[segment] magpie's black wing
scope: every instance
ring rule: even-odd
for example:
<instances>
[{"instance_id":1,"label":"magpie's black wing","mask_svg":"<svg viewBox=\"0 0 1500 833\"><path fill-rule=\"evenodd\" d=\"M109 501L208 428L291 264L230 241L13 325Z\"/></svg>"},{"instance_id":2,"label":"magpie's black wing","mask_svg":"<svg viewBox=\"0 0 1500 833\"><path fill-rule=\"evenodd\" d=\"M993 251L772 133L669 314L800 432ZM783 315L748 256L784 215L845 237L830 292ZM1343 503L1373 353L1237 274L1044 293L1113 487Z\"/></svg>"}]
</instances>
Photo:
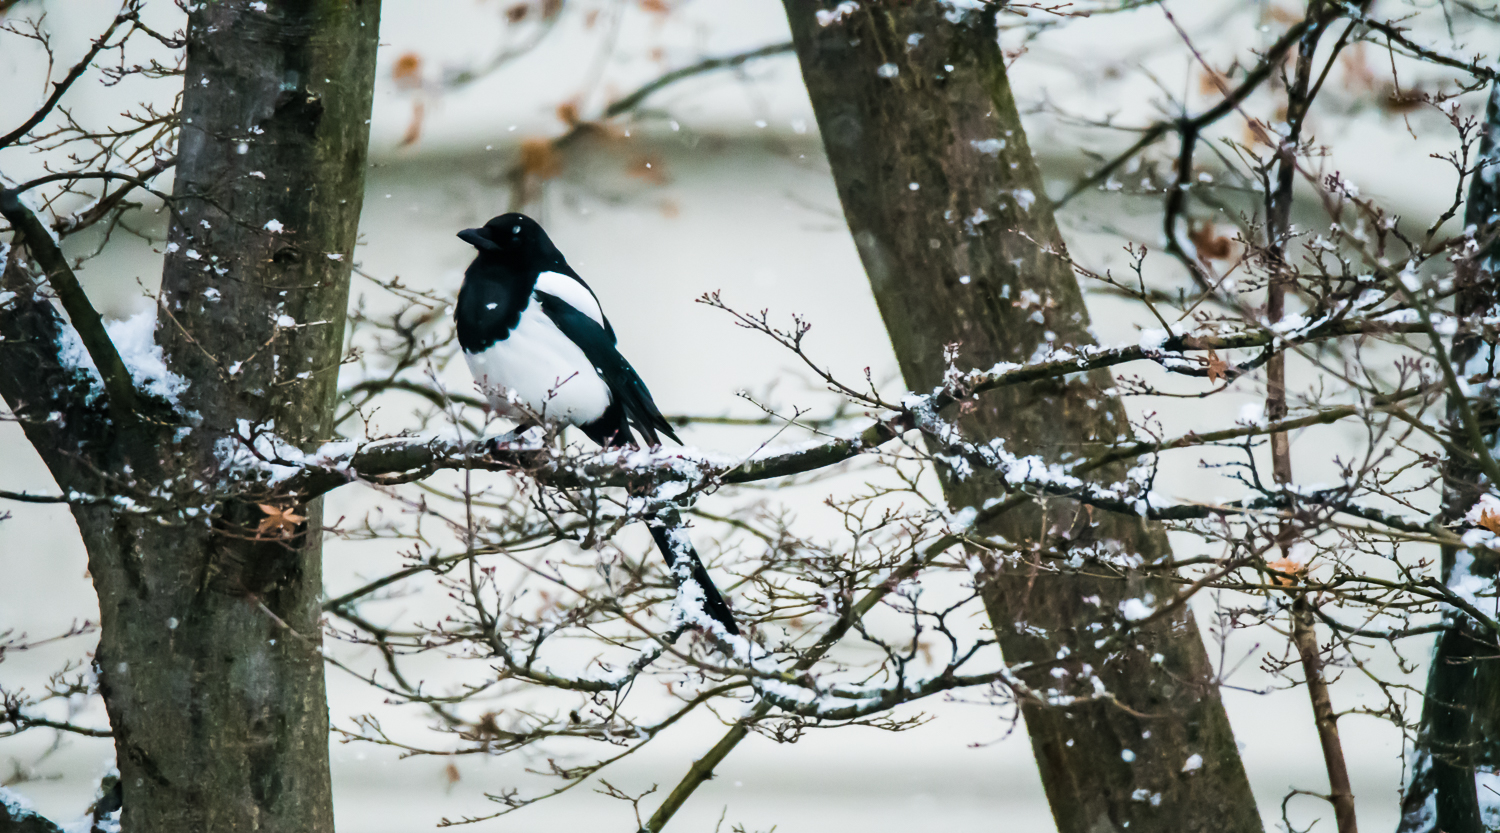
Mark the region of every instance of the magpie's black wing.
<instances>
[{"instance_id":1,"label":"magpie's black wing","mask_svg":"<svg viewBox=\"0 0 1500 833\"><path fill-rule=\"evenodd\" d=\"M659 444L658 432L680 443L675 433L661 414L644 383L618 350L613 330L552 294L537 289L534 293L543 311L565 336L579 346L608 386L614 399L609 409L592 428L581 426L603 445L618 443L627 434L625 419L652 445ZM688 536L672 510L670 520L653 515L646 520L653 539L671 568L687 559L693 582L701 589L703 610L734 636L740 633L730 608L706 571Z\"/></svg>"},{"instance_id":2,"label":"magpie's black wing","mask_svg":"<svg viewBox=\"0 0 1500 833\"><path fill-rule=\"evenodd\" d=\"M534 293L543 311L565 336L579 346L608 386L616 403L620 405L630 423L651 446L660 444L659 432L676 442L680 441L657 407L649 391L633 368L618 350L613 332L557 296L539 290Z\"/></svg>"}]
</instances>

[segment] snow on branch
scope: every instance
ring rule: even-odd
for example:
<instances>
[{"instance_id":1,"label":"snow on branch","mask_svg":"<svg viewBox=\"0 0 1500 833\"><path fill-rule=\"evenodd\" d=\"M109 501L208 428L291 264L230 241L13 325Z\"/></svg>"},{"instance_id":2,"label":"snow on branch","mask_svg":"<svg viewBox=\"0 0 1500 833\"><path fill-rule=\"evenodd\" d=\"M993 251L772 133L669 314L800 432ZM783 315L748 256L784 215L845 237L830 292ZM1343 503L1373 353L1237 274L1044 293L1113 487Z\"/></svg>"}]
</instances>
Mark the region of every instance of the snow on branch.
<instances>
[{"instance_id":1,"label":"snow on branch","mask_svg":"<svg viewBox=\"0 0 1500 833\"><path fill-rule=\"evenodd\" d=\"M924 395L909 395L857 434L790 449L767 449L745 460L684 448L629 449L569 455L533 440L511 436L477 441L428 437L401 437L360 444L343 441L307 455L263 432L241 438L238 464L260 469L262 482L280 492L308 499L352 481L388 486L421 480L440 470L524 471L546 486L563 489L680 484L683 493L811 473L871 452L915 428L937 440L946 449L940 459L965 474L984 469L1002 474L1011 491L1074 499L1094 507L1155 520L1191 520L1227 513L1277 510L1290 506L1294 496L1271 494L1224 505L1173 504L1157 496L1132 493L1132 484L1100 485L1085 482L1085 475L1111 463L1166 451L1246 439L1366 415L1424 392L1407 390L1365 407L1339 406L1269 424L1256 424L1153 442L1128 443L1067 466L1044 464L1039 458L1012 456L999 440L981 447L960 440L957 428L937 415L950 404L989 391L1146 359L1176 369L1201 366L1188 352L1260 347L1274 348L1355 334L1424 331L1422 326L1385 314L1375 318L1301 320L1273 328L1222 333L1147 336L1139 344L1059 350L1034 363L998 365L985 371L950 372L943 387ZM1432 525L1353 505L1337 490L1295 496L1295 501L1337 504L1341 511L1405 532L1432 532Z\"/></svg>"},{"instance_id":2,"label":"snow on branch","mask_svg":"<svg viewBox=\"0 0 1500 833\"><path fill-rule=\"evenodd\" d=\"M22 242L41 266L68 315L103 382L111 410L122 422L132 419L139 413L140 403L130 372L104 327L102 318L90 301L57 245L33 212L22 203L17 192L9 189L0 189L0 216L4 216L16 234L17 242Z\"/></svg>"}]
</instances>

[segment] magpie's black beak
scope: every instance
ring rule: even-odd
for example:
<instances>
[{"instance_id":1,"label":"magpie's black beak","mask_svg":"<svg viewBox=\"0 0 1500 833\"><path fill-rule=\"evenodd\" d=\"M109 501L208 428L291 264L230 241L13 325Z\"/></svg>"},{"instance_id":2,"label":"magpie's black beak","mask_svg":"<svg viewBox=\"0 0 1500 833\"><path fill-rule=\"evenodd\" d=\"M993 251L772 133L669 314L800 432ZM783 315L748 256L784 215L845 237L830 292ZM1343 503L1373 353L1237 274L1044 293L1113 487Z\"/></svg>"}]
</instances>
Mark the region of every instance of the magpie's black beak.
<instances>
[{"instance_id":1,"label":"magpie's black beak","mask_svg":"<svg viewBox=\"0 0 1500 833\"><path fill-rule=\"evenodd\" d=\"M492 240L483 235L481 229L471 228L459 231L456 236L466 242L483 251L495 251L499 249Z\"/></svg>"}]
</instances>

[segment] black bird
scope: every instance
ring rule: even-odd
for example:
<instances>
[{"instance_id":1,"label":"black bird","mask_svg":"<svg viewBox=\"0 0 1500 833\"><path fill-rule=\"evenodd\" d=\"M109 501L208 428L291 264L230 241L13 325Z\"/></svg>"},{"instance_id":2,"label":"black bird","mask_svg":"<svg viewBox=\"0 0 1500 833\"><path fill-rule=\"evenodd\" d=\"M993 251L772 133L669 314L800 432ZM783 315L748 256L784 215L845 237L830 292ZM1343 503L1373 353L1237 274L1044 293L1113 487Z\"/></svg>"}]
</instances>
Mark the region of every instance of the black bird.
<instances>
[{"instance_id":1,"label":"black bird","mask_svg":"<svg viewBox=\"0 0 1500 833\"><path fill-rule=\"evenodd\" d=\"M455 310L458 338L469 368L497 412L525 423L539 417L550 422L575 425L600 446L611 448L634 444L636 431L649 446L660 445L662 435L680 442L634 369L619 352L614 332L593 292L569 265L539 224L520 213L510 213L493 218L482 227L462 230L456 235L479 251L467 270ZM728 606L706 572L685 531L649 517L647 527L670 567L682 556L690 560L692 576L703 592L705 611L734 635L739 632Z\"/></svg>"}]
</instances>

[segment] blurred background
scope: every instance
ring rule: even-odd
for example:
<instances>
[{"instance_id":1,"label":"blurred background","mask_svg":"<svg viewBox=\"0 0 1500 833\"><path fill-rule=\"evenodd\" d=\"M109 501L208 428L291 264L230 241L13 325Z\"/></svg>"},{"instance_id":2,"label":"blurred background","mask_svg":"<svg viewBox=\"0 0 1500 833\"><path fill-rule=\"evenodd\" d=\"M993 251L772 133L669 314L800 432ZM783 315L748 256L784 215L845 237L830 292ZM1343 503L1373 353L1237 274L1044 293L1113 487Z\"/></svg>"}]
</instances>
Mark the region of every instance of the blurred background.
<instances>
[{"instance_id":1,"label":"blurred background","mask_svg":"<svg viewBox=\"0 0 1500 833\"><path fill-rule=\"evenodd\" d=\"M795 59L787 51L673 83L602 127L588 127L611 103L672 70L790 40L781 6L769 0L386 0L359 265L369 275L440 293L455 293L471 252L453 233L510 209L524 179L526 203L599 296L628 354L668 414L759 416L737 393L749 389L779 407L831 408L833 402L785 352L694 300L715 289L736 308L810 320L809 351L846 380L866 369L899 387L893 356L840 210ZM899 735L858 727L809 734L794 745L752 736L676 819L673 830L714 830L1052 830L1025 734L992 708L955 700L920 703L930 722ZM1016 95L1053 197L1136 136L1110 125L1139 126L1215 99L1178 26L1214 66L1248 61L1301 13L1290 1L1182 0L1074 19L1040 11L1002 16ZM1394 78L1387 56L1370 51L1342 63L1311 122L1329 166L1399 215L1433 217L1454 199L1452 168L1431 157L1459 146L1442 115L1405 102L1403 90L1440 90L1450 79L1421 66ZM442 818L494 810L481 794L524 781L537 760L405 758L377 746L334 744L333 768L339 829L372 833L431 829ZM1210 610L1198 610L1211 657L1232 671L1224 697L1268 826L1277 824L1289 788L1326 789L1305 692L1277 688L1257 667L1260 654L1285 642L1277 633L1241 632L1217 641ZM17 504L0 527L0 626L40 638L97 615L82 548L66 508ZM1160 246L1159 195L1146 171L1134 169L1069 204L1060 218L1074 256L1094 270L1122 266L1126 241ZM83 811L112 752L109 742L32 733L0 742L0 776L56 819ZM149 307L160 269L162 214L143 214L79 273L105 317L122 318ZM1388 723L1354 714L1340 723L1366 829L1394 828L1403 773L1402 738ZM702 714L606 775L629 793L671 784L722 734L723 725ZM632 830L629 808L583 789L479 827L496 830ZM9 19L45 12L61 68L77 58L118 7L107 0L32 0L10 8ZM12 38L0 45L0 131L23 119L45 94L46 60L40 49ZM1169 434L1230 421L1258 396L1249 389L1241 400L1126 400L1134 416L1158 421ZM336 727L365 712L378 713L388 731L419 731L429 720L421 712L386 708L379 693L331 668L328 687ZM70 97L77 116L107 120L137 100L170 106L177 81L79 86ZM341 593L393 562L395 545L331 541L324 571L329 594ZM4 657L0 673L7 686L38 686L66 660L86 660L93 636ZM0 422L0 488L48 492L56 488L14 424ZM1299 477L1314 482L1361 441L1328 426L1296 437ZM1101 343L1135 342L1145 321L1139 309L1097 293L1090 300ZM772 428L689 427L686 445L744 454L770 439ZM1184 465L1164 471L1156 489L1175 496L1234 492L1212 471ZM810 529L838 520L820 504L838 480L778 495ZM1411 25L1463 41L1495 43L1495 28L1418 14ZM1334 690L1338 709L1379 707L1385 695L1352 670ZM1388 657L1382 673L1421 684L1428 644L1409 639L1405 659ZM370 495L347 489L330 499L329 519L360 516ZM10 151L0 170L13 181L36 174L46 157ZM357 277L353 291L372 310L389 309L397 300ZM1300 799L1289 816L1299 827L1325 813L1320 801ZM1167 258L1146 261L1164 286L1186 279ZM89 255L105 241L88 233L68 240L70 256ZM393 601L407 617L443 601L412 596ZM153 10L166 30L181 26L180 11L165 1ZM103 726L102 708L79 702L75 720ZM454 390L468 388L461 362L442 372ZM375 417L385 431L399 429L404 415L394 411ZM1377 10L1391 17L1409 6L1381 0ZM444 665L432 664L427 679L441 688ZM1147 160L1168 161L1176 148L1164 145ZM1469 95L1460 105L1477 113L1483 99ZM1181 557L1200 544L1177 540ZM1153 368L1123 370L1156 380Z\"/></svg>"}]
</instances>

